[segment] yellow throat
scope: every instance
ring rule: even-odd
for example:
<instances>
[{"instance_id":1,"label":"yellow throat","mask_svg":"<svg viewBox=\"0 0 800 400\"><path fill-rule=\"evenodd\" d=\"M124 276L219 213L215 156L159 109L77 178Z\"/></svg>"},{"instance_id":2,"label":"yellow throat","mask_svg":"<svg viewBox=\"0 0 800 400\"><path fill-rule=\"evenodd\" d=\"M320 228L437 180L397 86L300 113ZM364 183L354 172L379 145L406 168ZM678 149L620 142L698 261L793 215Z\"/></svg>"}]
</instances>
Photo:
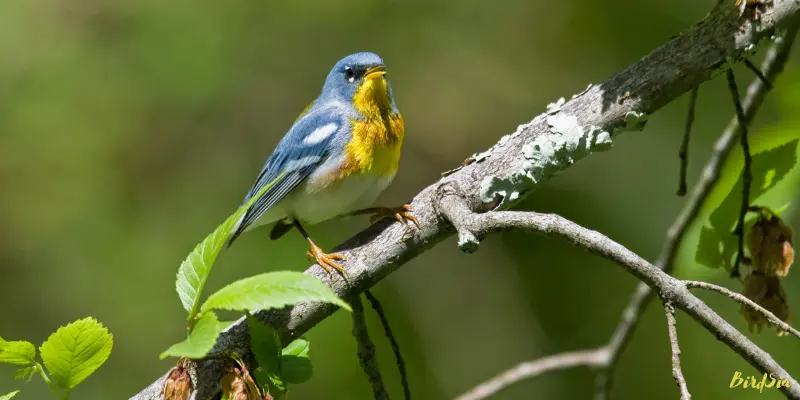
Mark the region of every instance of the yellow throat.
<instances>
[{"instance_id":1,"label":"yellow throat","mask_svg":"<svg viewBox=\"0 0 800 400\"><path fill-rule=\"evenodd\" d=\"M404 131L404 122L402 116L398 113L393 115L387 82L383 77L383 73L368 73L361 85L357 90L353 98L353 103L357 111L362 115L363 119L351 119L352 139L346 146L348 157L345 175L352 173L373 173L381 175L393 175L398 168Z\"/></svg>"}]
</instances>

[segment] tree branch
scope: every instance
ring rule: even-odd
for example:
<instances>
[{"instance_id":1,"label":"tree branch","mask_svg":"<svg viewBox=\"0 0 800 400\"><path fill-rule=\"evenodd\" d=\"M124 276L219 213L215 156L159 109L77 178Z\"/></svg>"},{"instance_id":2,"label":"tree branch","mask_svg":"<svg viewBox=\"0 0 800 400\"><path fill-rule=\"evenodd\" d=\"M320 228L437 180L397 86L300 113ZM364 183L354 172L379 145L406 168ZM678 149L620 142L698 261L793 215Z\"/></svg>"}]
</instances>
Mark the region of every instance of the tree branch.
<instances>
[{"instance_id":1,"label":"tree branch","mask_svg":"<svg viewBox=\"0 0 800 400\"><path fill-rule=\"evenodd\" d=\"M681 212L667 232L666 239L655 265L666 272L671 273L675 257L680 247L686 231L699 213L701 208L720 176L721 167L736 144L739 131L739 118L735 114L722 135L718 138L713 147L711 157L705 166L699 180L695 185ZM653 297L654 291L644 283L639 283L631 297L613 334L609 344L612 349L612 361L608 369L599 371L596 382L596 400L606 400L612 385L613 374L619 359L635 329L639 317L643 312L645 307ZM761 68L772 83L782 71L789 55L798 30L797 26L793 26L788 29L786 34L775 41L768 51ZM759 110L769 89L761 79L755 79L748 87L747 94L742 104L747 121L751 121Z\"/></svg>"},{"instance_id":2,"label":"tree branch","mask_svg":"<svg viewBox=\"0 0 800 400\"><path fill-rule=\"evenodd\" d=\"M714 291L724 295L742 304L744 304L764 315L769 321L776 325L782 330L790 333L799 338L800 338L800 331L799 331L780 319L771 312L739 293L734 292L724 287L705 282L697 281L683 281L689 289L698 288Z\"/></svg>"},{"instance_id":3,"label":"tree branch","mask_svg":"<svg viewBox=\"0 0 800 400\"><path fill-rule=\"evenodd\" d=\"M664 303L671 349L672 371L673 376L680 391L680 400L691 400L691 395L688 390L687 384L682 372L680 358L681 351L680 350L678 341L675 314L674 308L669 301Z\"/></svg>"},{"instance_id":4,"label":"tree branch","mask_svg":"<svg viewBox=\"0 0 800 400\"><path fill-rule=\"evenodd\" d=\"M765 373L772 373L788 380L791 386L780 388L786 396L793 399L800 399L800 390L795 381L768 353L761 349L717 314L703 302L692 294L684 283L651 264L626 248L598 232L587 229L557 215L531 212L505 211L477 214L471 211L464 200L454 195L443 197L440 205L443 214L456 228L461 236L468 236L480 239L491 233L515 230L529 231L564 239L583 249L607 259L619 265L658 292L660 297L666 302L684 311L758 370Z\"/></svg>"},{"instance_id":5,"label":"tree branch","mask_svg":"<svg viewBox=\"0 0 800 400\"><path fill-rule=\"evenodd\" d=\"M482 400L499 392L503 389L517 382L533 378L544 373L583 366L590 367L601 367L607 365L609 353L607 348L567 352L545 357L532 361L522 363L479 385L455 400Z\"/></svg>"},{"instance_id":6,"label":"tree branch","mask_svg":"<svg viewBox=\"0 0 800 400\"><path fill-rule=\"evenodd\" d=\"M327 282L340 297L351 298L369 288L407 262L453 233L451 226L437 216L439 188L446 184L457 190L475 211L509 207L551 176L592 152L609 148L613 136L623 131L641 129L646 117L687 91L729 67L729 60L739 60L748 48L777 29L791 24L800 10L800 2L789 0L773 0L771 6L762 12L757 22L739 17L737 9L726 4L719 5L702 21L603 83L589 86L586 90L566 101L548 107L548 112L519 127L516 132L504 137L488 151L474 157L474 161L421 191L411 202L420 223L419 229L405 229L402 224L384 220L364 230L335 249L347 258L342 264L350 276L349 283L336 276L330 278L316 265L305 271ZM245 355L250 354L246 324L241 320L223 332L208 359L199 361L193 371L196 400L208 400L218 392L222 370L213 356L229 351ZM317 303L302 303L289 308L255 313L256 318L276 328L285 344L300 336L336 310L332 305ZM157 399L166 374L132 398L141 400ZM708 324L723 324L706 314ZM723 338L733 334L724 330Z\"/></svg>"}]
</instances>

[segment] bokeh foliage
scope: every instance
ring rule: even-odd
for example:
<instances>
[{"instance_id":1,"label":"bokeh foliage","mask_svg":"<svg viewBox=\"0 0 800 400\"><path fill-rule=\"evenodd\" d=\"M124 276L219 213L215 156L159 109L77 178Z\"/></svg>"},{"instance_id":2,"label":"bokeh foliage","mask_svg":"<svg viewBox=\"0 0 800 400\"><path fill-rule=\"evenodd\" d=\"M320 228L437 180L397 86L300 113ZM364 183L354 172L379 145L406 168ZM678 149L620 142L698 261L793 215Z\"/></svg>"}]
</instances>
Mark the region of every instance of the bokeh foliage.
<instances>
[{"instance_id":1,"label":"bokeh foliage","mask_svg":"<svg viewBox=\"0 0 800 400\"><path fill-rule=\"evenodd\" d=\"M0 298L3 309L0 334L8 340L44 341L53 327L91 314L115 333L114 352L106 365L74 392L81 399L123 398L133 394L172 366L157 354L186 334L178 321L185 315L174 297L174 271L191 248L237 207L275 143L320 88L326 72L338 58L355 51L375 51L386 59L398 104L406 119L407 136L400 173L379 202L398 205L474 152L481 151L559 97L571 95L625 67L704 16L716 2L563 1L372 1L362 0L222 3L206 0L116 2L100 0L2 0L0 8ZM560 351L603 344L615 325L635 280L619 268L560 242L521 233L490 237L475 255L460 254L452 239L410 263L374 289L390 316L405 354L415 398L448 399L519 361ZM686 98L650 117L646 131L627 133L616 140L612 151L590 157L544 185L519 207L560 214L606 234L649 259L655 259L666 230L684 201L674 196L678 171L677 151L685 115ZM314 345L314 376L293 393L294 398L370 398L370 389L358 365L348 314L339 313L308 333ZM675 398L677 392L669 372L669 348L662 309L652 306L622 360L615 391L619 399ZM734 369L750 375L754 370L689 319L678 315L685 375L696 398L749 399L753 393L727 388ZM266 229L248 233L220 257L207 289L208 294L233 280L273 270L306 268L305 243L295 232L271 243ZM723 81L702 86L690 155L690 185L697 177L713 142L734 112ZM753 135L793 134L800 121L800 68L792 61L754 124ZM563 372L515 386L496 398L524 399L534 390L542 398L587 398L593 386L588 371ZM800 371L800 343L765 332L754 339L791 371ZM311 227L311 234L327 249L365 225L366 218ZM707 279L739 289L723 272L696 265L693 248L683 248L679 259L681 276ZM379 322L367 312L383 369L394 396L401 394L389 345L381 339ZM736 305L710 293L702 297L741 330L747 327ZM791 308L800 310L800 285L791 274L785 282ZM47 387L31 382L17 398L46 398ZM0 393L13 389L10 371L0 371ZM741 87L753 76L747 70L736 68ZM785 177L779 184L790 188L798 182L797 174ZM695 224L689 240L696 242L700 224ZM759 398L780 398L780 394L766 391Z\"/></svg>"}]
</instances>

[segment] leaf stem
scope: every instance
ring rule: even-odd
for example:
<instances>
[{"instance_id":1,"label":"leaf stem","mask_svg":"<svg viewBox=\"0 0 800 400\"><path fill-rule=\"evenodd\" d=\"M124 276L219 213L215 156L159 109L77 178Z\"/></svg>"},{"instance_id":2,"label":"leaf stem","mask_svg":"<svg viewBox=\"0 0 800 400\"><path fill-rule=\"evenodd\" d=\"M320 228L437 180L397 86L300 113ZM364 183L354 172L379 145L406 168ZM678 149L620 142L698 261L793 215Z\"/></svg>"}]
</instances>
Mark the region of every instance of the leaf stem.
<instances>
[{"instance_id":1,"label":"leaf stem","mask_svg":"<svg viewBox=\"0 0 800 400\"><path fill-rule=\"evenodd\" d=\"M52 383L44 369L42 365L38 362L34 361L36 369L37 369L45 383L46 383L52 392L60 399L69 400L69 393L62 395L56 386Z\"/></svg>"}]
</instances>

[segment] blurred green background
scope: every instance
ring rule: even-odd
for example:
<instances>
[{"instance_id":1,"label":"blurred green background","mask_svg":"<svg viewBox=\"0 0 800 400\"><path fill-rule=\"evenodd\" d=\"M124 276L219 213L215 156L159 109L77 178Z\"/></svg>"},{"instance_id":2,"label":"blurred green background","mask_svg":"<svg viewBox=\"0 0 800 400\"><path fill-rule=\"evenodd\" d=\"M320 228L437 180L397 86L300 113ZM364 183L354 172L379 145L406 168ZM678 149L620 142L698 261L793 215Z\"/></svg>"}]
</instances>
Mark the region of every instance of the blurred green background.
<instances>
[{"instance_id":1,"label":"blurred green background","mask_svg":"<svg viewBox=\"0 0 800 400\"><path fill-rule=\"evenodd\" d=\"M209 1L1 0L0 17L0 336L40 343L57 327L81 317L95 316L114 333L115 345L109 362L74 391L74 399L119 399L131 396L167 370L173 361L157 359L159 353L184 336L184 313L174 291L175 273L185 254L238 206L272 149L301 110L316 96L330 67L345 54L372 50L385 58L398 105L407 120L406 139L399 175L378 202L389 205L406 201L444 172L543 111L548 103L606 79L702 18L716 1L615 2L522 0L372 1ZM525 234L491 236L474 256L459 253L452 238L379 283L373 292L383 301L404 352L415 399L449 399L516 363L562 351L598 346L609 339L636 280L622 269L558 241ZM688 100L685 96L652 116L645 131L620 135L610 152L593 155L539 188L520 208L557 213L604 233L649 259L654 259L684 199L676 197L679 145ZM309 332L315 375L308 383L292 388L291 399L370 399L372 394L357 362L348 314L340 312ZM621 361L613 394L618 399L671 399L679 396L670 372L669 347L662 308L652 304ZM754 375L756 371L684 314L677 315L685 375L696 399L782 398L773 388L763 392L727 388L734 370ZM206 293L233 280L270 270L307 268L304 241L294 232L278 242L269 241L267 228L244 235L217 263ZM723 79L702 86L690 152L690 185L697 179L713 142L734 112ZM792 61L755 122L754 135L793 134L800 119L800 67ZM586 369L552 374L508 388L495 399L557 399L590 398L593 378ZM752 337L798 378L800 342L766 331ZM367 225L365 218L314 226L309 231L327 249ZM391 350L373 313L367 314L392 396L402 396ZM11 381L12 367L0 366L0 394L21 387L20 399L44 399L50 396L44 383ZM690 247L679 258L681 276L706 279L741 290L725 273L695 265ZM715 294L700 295L740 330L747 327L735 304ZM792 309L800 311L800 288L795 272L784 282ZM738 67L739 86L746 86L753 74ZM784 191L798 187L796 176L781 184Z\"/></svg>"}]
</instances>

